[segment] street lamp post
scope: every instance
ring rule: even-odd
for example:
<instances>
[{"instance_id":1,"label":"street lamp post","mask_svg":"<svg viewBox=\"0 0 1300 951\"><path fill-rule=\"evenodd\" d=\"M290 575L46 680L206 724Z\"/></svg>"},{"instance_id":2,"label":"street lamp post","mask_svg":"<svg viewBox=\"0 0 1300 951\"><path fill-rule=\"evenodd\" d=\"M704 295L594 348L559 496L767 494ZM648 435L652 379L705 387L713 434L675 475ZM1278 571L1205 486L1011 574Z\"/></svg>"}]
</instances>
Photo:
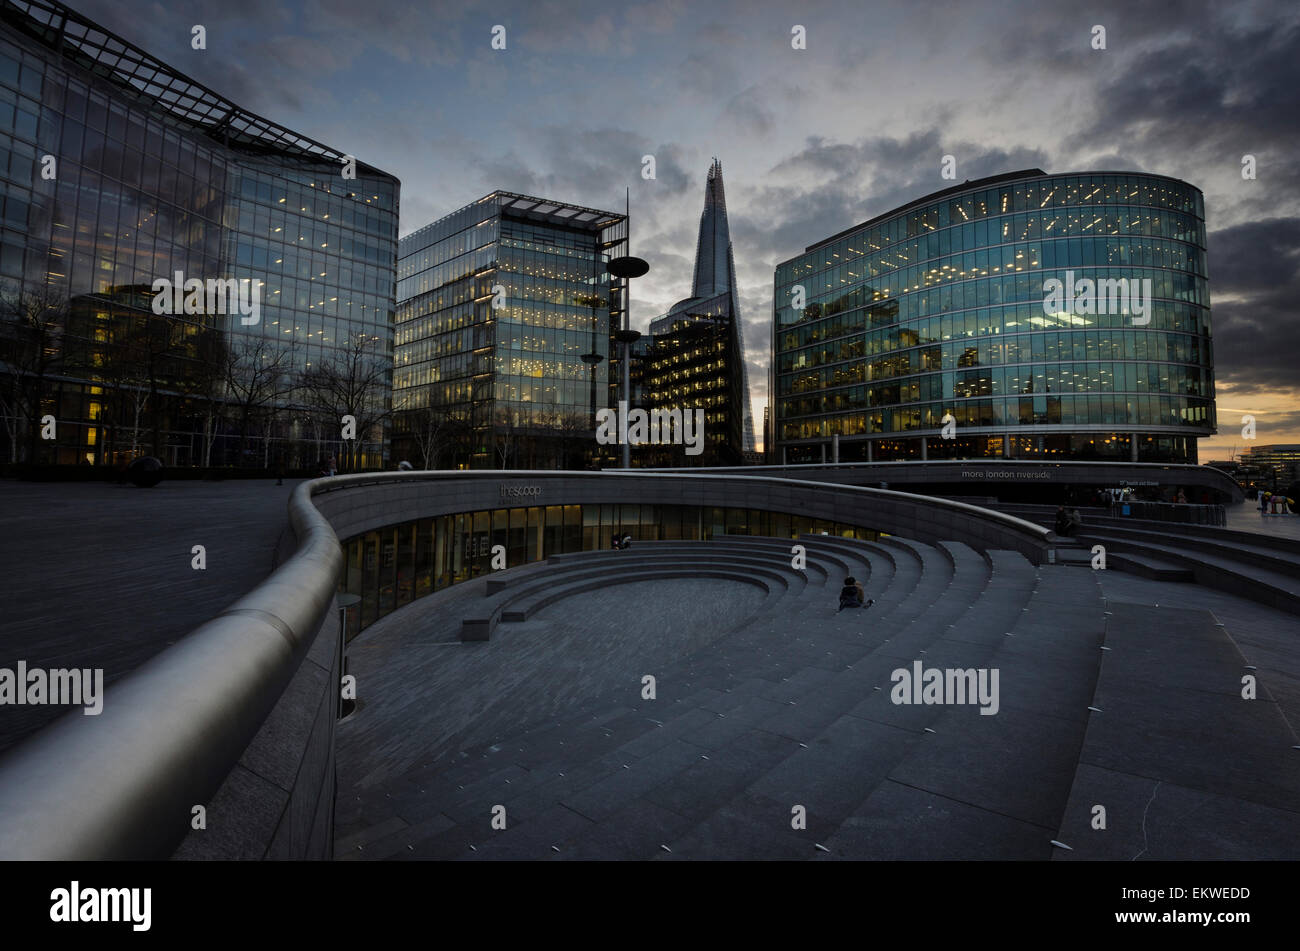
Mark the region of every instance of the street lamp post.
<instances>
[{"instance_id":1,"label":"street lamp post","mask_svg":"<svg viewBox=\"0 0 1300 951\"><path fill-rule=\"evenodd\" d=\"M612 336L621 345L622 379L620 392L630 408L630 377L629 354L630 345L642 335L630 327L630 279L644 276L649 271L649 265L645 260L629 255L609 260L607 269L612 276L622 280L624 289L622 325ZM626 469L630 468L630 445L625 441L622 447L622 466ZM630 252L630 193L625 199L625 219L628 223L627 247Z\"/></svg>"},{"instance_id":2,"label":"street lamp post","mask_svg":"<svg viewBox=\"0 0 1300 951\"><path fill-rule=\"evenodd\" d=\"M580 360L590 368L590 387L591 419L590 424L594 433L597 426L596 420L597 410L597 371L599 363L605 358L597 351L596 336L598 321L597 310L602 300L596 292L597 274L596 266L597 257L593 255L593 273L591 293L586 300L590 304L592 317L591 322L591 347L590 352L580 355Z\"/></svg>"}]
</instances>

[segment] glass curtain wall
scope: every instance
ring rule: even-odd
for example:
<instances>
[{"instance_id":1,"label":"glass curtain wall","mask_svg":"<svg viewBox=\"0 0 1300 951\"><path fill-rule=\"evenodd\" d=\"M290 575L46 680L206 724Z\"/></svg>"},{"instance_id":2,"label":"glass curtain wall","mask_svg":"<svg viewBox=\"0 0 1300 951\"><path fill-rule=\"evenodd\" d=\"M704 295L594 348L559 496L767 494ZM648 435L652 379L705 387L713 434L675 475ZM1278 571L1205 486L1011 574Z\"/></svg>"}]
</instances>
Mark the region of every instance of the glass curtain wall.
<instances>
[{"instance_id":1,"label":"glass curtain wall","mask_svg":"<svg viewBox=\"0 0 1300 951\"><path fill-rule=\"evenodd\" d=\"M351 638L377 620L417 598L492 572L493 547L503 547L507 568L535 562L555 554L609 549L613 540L629 533L636 541L704 540L725 534L791 538L810 533L875 541L880 533L864 527L758 509L702 507L685 505L600 504L519 507L454 514L407 522L344 541L346 565L339 591L361 595L360 603L348 611L348 631Z\"/></svg>"}]
</instances>

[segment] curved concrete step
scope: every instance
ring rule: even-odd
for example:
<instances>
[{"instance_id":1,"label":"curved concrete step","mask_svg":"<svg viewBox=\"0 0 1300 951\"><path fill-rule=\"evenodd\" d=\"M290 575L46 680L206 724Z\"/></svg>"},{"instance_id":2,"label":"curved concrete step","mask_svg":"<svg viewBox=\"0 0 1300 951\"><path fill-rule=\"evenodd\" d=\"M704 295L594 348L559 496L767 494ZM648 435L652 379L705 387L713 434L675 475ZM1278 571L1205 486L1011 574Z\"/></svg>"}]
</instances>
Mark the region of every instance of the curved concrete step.
<instances>
[{"instance_id":1,"label":"curved concrete step","mask_svg":"<svg viewBox=\"0 0 1300 951\"><path fill-rule=\"evenodd\" d=\"M893 583L897 574L894 551L864 540L836 538L829 536L802 535L799 540L811 551L838 553L844 560L844 575L856 577L862 582L868 597L874 597Z\"/></svg>"},{"instance_id":2,"label":"curved concrete step","mask_svg":"<svg viewBox=\"0 0 1300 951\"><path fill-rule=\"evenodd\" d=\"M915 745L934 740L933 735L861 716L864 698L888 695L890 670L902 665L898 658L872 654L885 632L870 615L811 617L805 600L828 593L809 584L799 597L782 596L771 615L723 638L659 676L660 699L634 709L627 700L595 697L585 716L547 725L418 774L423 793L457 828L413 845L415 856L483 858L637 857L809 858L819 855L812 841L824 842ZM977 601L976 585L963 583L972 575L986 580L978 595L1003 598L1034 569L1021 556L985 555L942 545L887 549L922 587L899 619L953 611L959 603ZM483 802L505 802L514 823L506 833L493 833L479 820ZM809 832L797 834L790 829L790 805L795 801L808 807ZM932 584L945 590L959 576L963 580L944 598L927 593ZM990 646L965 644L951 649L992 651Z\"/></svg>"},{"instance_id":3,"label":"curved concrete step","mask_svg":"<svg viewBox=\"0 0 1300 951\"><path fill-rule=\"evenodd\" d=\"M1261 683L1253 700L1243 700L1243 676L1252 673L1228 632L1208 610L1111 602L1100 671L1091 705L1100 711L1091 714L1064 815L1055 837L1072 849L1053 853L1052 860L1168 861L1293 859L1300 851L1300 767L1296 733ZM1105 832L1094 829L1096 804L1104 804L1108 821Z\"/></svg>"},{"instance_id":4,"label":"curved concrete step","mask_svg":"<svg viewBox=\"0 0 1300 951\"><path fill-rule=\"evenodd\" d=\"M710 565L682 565L658 567L640 570L635 573L618 572L561 583L513 602L511 607L501 612L502 623L517 623L526 621L543 608L568 598L588 591L647 581L702 577L743 582L760 587L770 594L780 591L782 586L788 586L793 579L777 571L759 567L732 568Z\"/></svg>"},{"instance_id":5,"label":"curved concrete step","mask_svg":"<svg viewBox=\"0 0 1300 951\"><path fill-rule=\"evenodd\" d=\"M734 536L749 539L743 543L704 541L671 541L643 542L626 551L605 550L569 553L553 556L548 561L556 566L568 566L600 562L609 557L615 557L632 560L647 557L709 557L717 559L729 559L733 557L756 558L776 566L783 564L789 568L792 557L788 545L782 545L779 540L744 536ZM807 559L810 569L827 579L840 570L842 559L820 554L815 558Z\"/></svg>"},{"instance_id":6,"label":"curved concrete step","mask_svg":"<svg viewBox=\"0 0 1300 951\"><path fill-rule=\"evenodd\" d=\"M1196 553L1178 545L1104 535L1081 534L1080 538L1106 547L1109 559L1111 551L1149 557L1191 570L1198 584L1235 594L1293 614L1300 614L1300 580L1291 575L1217 555Z\"/></svg>"},{"instance_id":7,"label":"curved concrete step","mask_svg":"<svg viewBox=\"0 0 1300 951\"><path fill-rule=\"evenodd\" d=\"M552 565L549 570L530 572L520 583L510 583L508 578L491 579L485 588L486 598L461 622L461 641L488 640L497 623L503 620L518 621L517 617L506 617L515 603L570 581L609 577L614 573L625 574L628 570L645 571L655 568L696 566L707 568L718 564L715 556L696 551L663 551L657 554L644 554L638 559L624 558L633 552L610 552L608 556L601 552L596 558L568 560ZM771 568L772 562L762 556L745 556L731 557L731 563L762 571ZM797 577L803 585L808 579L790 568L791 583Z\"/></svg>"},{"instance_id":8,"label":"curved concrete step","mask_svg":"<svg viewBox=\"0 0 1300 951\"><path fill-rule=\"evenodd\" d=\"M1097 536L1103 535L1112 537L1179 547L1179 542L1186 540L1185 550L1192 554L1208 554L1234 561L1256 566L1300 579L1300 555L1290 553L1283 550L1258 544L1218 539L1204 535L1172 537L1167 532L1150 529L1108 525L1088 533ZM1249 533L1234 533L1241 536Z\"/></svg>"},{"instance_id":9,"label":"curved concrete step","mask_svg":"<svg viewBox=\"0 0 1300 951\"><path fill-rule=\"evenodd\" d=\"M997 713L981 714L979 705L888 706L876 699L875 711L894 728L884 745L891 761L876 765L871 791L824 842L829 851L817 858L882 859L1047 859L1065 806L1086 723L1086 710L1099 661L1103 603L1094 578L1064 568L1045 566L1038 569L1052 584L1036 588L1011 633L1000 642L961 642L949 636L927 654L922 667L998 670ZM854 712L871 716L870 707Z\"/></svg>"}]
</instances>

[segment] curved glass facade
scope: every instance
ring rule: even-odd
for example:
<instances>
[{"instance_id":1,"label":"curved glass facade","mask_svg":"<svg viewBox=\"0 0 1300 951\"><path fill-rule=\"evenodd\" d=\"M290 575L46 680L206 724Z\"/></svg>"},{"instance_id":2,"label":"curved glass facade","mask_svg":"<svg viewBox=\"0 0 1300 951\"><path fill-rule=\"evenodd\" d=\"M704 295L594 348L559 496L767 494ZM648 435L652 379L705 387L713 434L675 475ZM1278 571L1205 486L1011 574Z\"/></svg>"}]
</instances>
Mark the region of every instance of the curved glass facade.
<instances>
[{"instance_id":1,"label":"curved glass facade","mask_svg":"<svg viewBox=\"0 0 1300 951\"><path fill-rule=\"evenodd\" d=\"M1163 176L1111 173L1049 175L1033 170L973 182L927 197L811 247L775 269L773 348L774 438L789 462L817 461L837 434L841 461L1001 457L1196 462L1196 438L1216 431L1202 194L1196 187ZM1053 279L1066 289L1052 299Z\"/></svg>"},{"instance_id":2,"label":"curved glass facade","mask_svg":"<svg viewBox=\"0 0 1300 951\"><path fill-rule=\"evenodd\" d=\"M341 446L334 408L293 397L293 386L314 368L348 359L353 340L362 340L381 369L382 385L368 399L379 405L389 399L399 182L389 174L359 163L354 178L343 178L342 155L237 107L56 2L12 3L0 32L0 385L0 446L5 460L78 464L122 462L147 451L171 466L279 464L302 468ZM260 312L248 322L208 307L162 316L154 308L153 281L179 273L190 279L240 281L259 290ZM382 422L358 437L360 463L380 464L384 439ZM35 305L54 316L45 339L23 332L24 316ZM47 412L58 419L56 440L36 440L34 422Z\"/></svg>"}]
</instances>

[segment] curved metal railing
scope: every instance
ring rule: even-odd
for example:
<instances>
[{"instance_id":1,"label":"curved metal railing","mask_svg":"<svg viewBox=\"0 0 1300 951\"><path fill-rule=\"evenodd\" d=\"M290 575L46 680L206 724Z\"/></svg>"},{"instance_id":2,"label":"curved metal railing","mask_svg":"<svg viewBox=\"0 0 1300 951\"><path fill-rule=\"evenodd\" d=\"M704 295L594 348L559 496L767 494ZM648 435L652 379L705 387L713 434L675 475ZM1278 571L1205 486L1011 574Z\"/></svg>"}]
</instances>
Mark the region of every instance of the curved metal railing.
<instances>
[{"instance_id":1,"label":"curved metal railing","mask_svg":"<svg viewBox=\"0 0 1300 951\"><path fill-rule=\"evenodd\" d=\"M152 859L169 857L187 832L193 806L210 801L274 707L317 634L332 603L343 562L342 550L331 524L313 503L313 496L377 484L511 478L600 480L619 479L729 480L884 497L980 518L1046 549L1050 544L1046 529L1013 516L954 501L872 488L752 475L621 470L601 472L482 470L467 472L398 472L349 475L301 483L290 496L288 518L298 544L293 554L263 582L212 619L111 686L99 716L86 716L77 708L26 739L0 759L0 859Z\"/></svg>"},{"instance_id":2,"label":"curved metal railing","mask_svg":"<svg viewBox=\"0 0 1300 951\"><path fill-rule=\"evenodd\" d=\"M107 689L101 714L90 717L75 709L15 747L0 762L0 859L135 859L168 857L189 829L192 806L205 803L220 786L275 705L315 637L332 602L343 561L342 550L327 520L310 502L316 486L301 483L290 496L288 518L299 544L294 554L258 586L214 617Z\"/></svg>"}]
</instances>

